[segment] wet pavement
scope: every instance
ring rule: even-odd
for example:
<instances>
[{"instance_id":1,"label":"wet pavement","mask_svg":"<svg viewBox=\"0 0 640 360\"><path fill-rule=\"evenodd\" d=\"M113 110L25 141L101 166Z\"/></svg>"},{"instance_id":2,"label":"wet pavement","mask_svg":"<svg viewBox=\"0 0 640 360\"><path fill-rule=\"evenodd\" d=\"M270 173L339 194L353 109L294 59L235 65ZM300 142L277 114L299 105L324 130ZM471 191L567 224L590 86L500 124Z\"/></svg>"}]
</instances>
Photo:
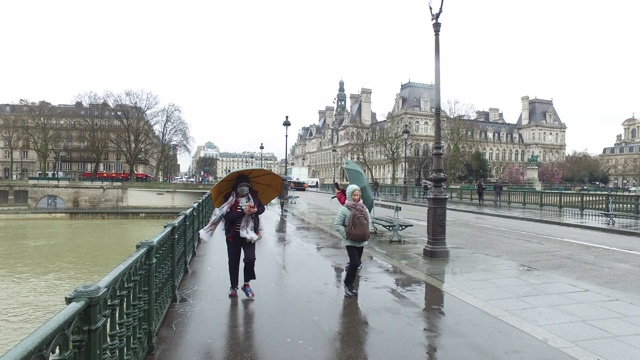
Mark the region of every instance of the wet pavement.
<instances>
[{"instance_id":1,"label":"wet pavement","mask_svg":"<svg viewBox=\"0 0 640 360\"><path fill-rule=\"evenodd\" d=\"M257 297L251 301L240 294L239 299L229 299L226 251L222 231L217 231L213 240L200 246L180 287L180 300L172 306L158 335L158 349L148 359L521 359L640 359L640 299L637 295L618 292L589 283L531 269L515 262L485 255L462 248L451 247L450 259L426 259L422 257L423 237L408 235L403 243L389 243L384 236L372 239L366 249L357 282L361 294L356 298L344 298L342 284L347 256L331 226L339 205L325 193L302 193L298 203L289 205L283 215L274 203L262 216L263 239L257 243L257 280L251 283ZM615 226L608 226L599 214L505 206L483 205L449 201L448 210L587 228L592 230L637 235L638 221L619 219Z\"/></svg>"}]
</instances>

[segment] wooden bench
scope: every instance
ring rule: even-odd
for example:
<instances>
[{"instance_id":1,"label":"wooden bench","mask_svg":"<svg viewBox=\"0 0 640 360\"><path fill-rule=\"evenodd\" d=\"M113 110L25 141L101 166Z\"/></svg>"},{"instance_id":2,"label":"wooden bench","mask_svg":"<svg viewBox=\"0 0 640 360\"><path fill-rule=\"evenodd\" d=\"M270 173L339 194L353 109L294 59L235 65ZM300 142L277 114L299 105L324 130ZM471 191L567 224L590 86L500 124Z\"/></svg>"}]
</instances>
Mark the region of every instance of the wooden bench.
<instances>
[{"instance_id":1,"label":"wooden bench","mask_svg":"<svg viewBox=\"0 0 640 360\"><path fill-rule=\"evenodd\" d=\"M376 225L380 226L392 232L389 237L389 241L402 241L402 235L399 234L399 232L414 225L401 221L399 217L399 212L401 211L401 207L396 204L387 204L375 202L374 204L374 208L371 213L372 218L372 222L374 229L374 233L378 234ZM394 211L393 217L385 217L375 216L375 208L377 207L392 210Z\"/></svg>"},{"instance_id":2,"label":"wooden bench","mask_svg":"<svg viewBox=\"0 0 640 360\"><path fill-rule=\"evenodd\" d=\"M608 211L600 213L607 218L606 225L615 225L615 218L619 217L640 218L640 214L637 213L638 209L638 203L630 201L624 201L609 199ZM616 211L614 210L619 207L626 207L633 208L633 211L637 212L630 212Z\"/></svg>"}]
</instances>

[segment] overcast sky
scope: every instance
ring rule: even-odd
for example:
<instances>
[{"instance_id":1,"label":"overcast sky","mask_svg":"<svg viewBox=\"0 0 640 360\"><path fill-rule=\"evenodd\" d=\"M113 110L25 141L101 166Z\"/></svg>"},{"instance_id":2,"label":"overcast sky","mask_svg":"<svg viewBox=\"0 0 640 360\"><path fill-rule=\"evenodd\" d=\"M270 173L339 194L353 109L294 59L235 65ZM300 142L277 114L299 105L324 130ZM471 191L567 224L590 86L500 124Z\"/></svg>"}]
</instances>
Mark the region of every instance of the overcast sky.
<instances>
[{"instance_id":1,"label":"overcast sky","mask_svg":"<svg viewBox=\"0 0 640 360\"><path fill-rule=\"evenodd\" d=\"M409 81L428 83L434 82L434 40L427 0L370 1L362 0L324 0L320 1L264 0L191 2L142 1L21 1L3 2L0 29L2 35L0 103L14 103L22 99L71 104L76 94L88 91L146 90L157 94L163 103L179 104L195 138L194 148L210 140L224 151L258 151L262 142L266 151L284 157L285 130L281 123L289 115L289 147L302 127L318 122L318 111L331 104L342 78L348 95L364 87L372 89L372 107L381 119L386 116L402 83ZM520 113L522 95L552 100L561 120L567 125L567 153L575 150L598 154L622 132L621 123L635 112L640 116L639 28L640 2L625 0L594 1L548 0L445 0L441 19L441 83L443 103L452 98L475 106L477 110L500 109L508 123L515 123ZM183 172L188 167L181 157Z\"/></svg>"}]
</instances>

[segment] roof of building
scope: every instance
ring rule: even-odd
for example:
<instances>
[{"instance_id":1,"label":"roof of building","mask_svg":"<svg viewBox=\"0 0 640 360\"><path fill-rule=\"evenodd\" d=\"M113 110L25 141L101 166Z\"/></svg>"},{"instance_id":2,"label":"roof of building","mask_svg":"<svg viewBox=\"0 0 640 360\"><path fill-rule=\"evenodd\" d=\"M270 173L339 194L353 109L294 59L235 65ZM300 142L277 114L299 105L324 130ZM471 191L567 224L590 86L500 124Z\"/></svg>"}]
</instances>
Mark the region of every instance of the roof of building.
<instances>
[{"instance_id":1,"label":"roof of building","mask_svg":"<svg viewBox=\"0 0 640 360\"><path fill-rule=\"evenodd\" d=\"M529 99L529 124L547 124L547 119L546 115L549 110L553 115L551 124L556 125L564 126L553 105L553 100L533 99ZM522 113L521 113L516 123L517 126L522 126Z\"/></svg>"}]
</instances>

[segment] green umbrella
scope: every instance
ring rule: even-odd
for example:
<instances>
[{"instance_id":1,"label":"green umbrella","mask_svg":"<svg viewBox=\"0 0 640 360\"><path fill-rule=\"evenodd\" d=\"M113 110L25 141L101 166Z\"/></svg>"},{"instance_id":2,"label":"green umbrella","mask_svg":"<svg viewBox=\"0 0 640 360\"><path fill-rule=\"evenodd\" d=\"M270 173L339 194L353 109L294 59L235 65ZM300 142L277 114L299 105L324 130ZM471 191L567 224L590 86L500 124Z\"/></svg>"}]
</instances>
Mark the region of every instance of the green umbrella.
<instances>
[{"instance_id":1,"label":"green umbrella","mask_svg":"<svg viewBox=\"0 0 640 360\"><path fill-rule=\"evenodd\" d=\"M348 180L350 184L354 184L360 187L361 191L361 197L366 207L371 211L373 207L374 201L373 193L367 177L360 166L352 160L345 159L345 165L344 169L346 173Z\"/></svg>"}]
</instances>

